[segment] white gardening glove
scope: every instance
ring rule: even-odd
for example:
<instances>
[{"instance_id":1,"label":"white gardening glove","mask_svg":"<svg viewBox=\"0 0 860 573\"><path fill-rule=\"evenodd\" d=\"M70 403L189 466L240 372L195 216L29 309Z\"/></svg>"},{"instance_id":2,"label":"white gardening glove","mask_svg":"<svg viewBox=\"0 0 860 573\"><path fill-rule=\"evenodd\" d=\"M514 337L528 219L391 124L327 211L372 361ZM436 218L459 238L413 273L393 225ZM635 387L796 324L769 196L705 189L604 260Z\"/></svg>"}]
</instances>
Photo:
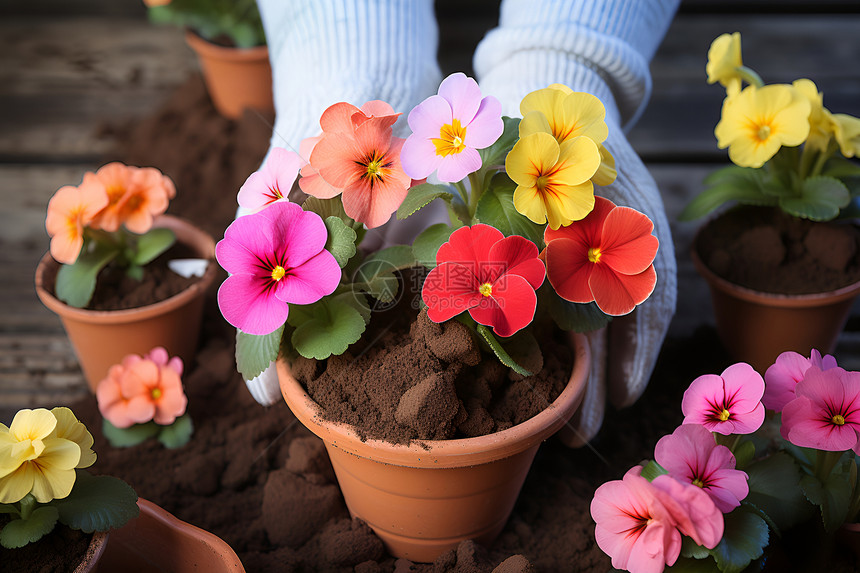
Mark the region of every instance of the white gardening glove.
<instances>
[{"instance_id":1,"label":"white gardening glove","mask_svg":"<svg viewBox=\"0 0 860 573\"><path fill-rule=\"evenodd\" d=\"M593 362L582 405L561 437L568 445L579 446L590 440L600 428L604 415L606 394L615 407L622 408L634 403L645 389L675 308L677 284L674 250L668 222L656 184L627 140L621 127L623 121L628 127L642 111L650 91L648 64L678 5L678 0L606 0L585 2L504 0L499 26L484 38L475 54L474 65L483 93L495 95L502 103L504 115L520 117L519 103L526 94L557 82L597 96L606 107L609 136L604 143L615 159L618 176L614 183L606 187L595 186L595 193L644 213L653 221L660 244L654 264L657 274L657 285L651 297L628 316L615 318L607 328L588 335L592 350Z\"/></svg>"}]
</instances>

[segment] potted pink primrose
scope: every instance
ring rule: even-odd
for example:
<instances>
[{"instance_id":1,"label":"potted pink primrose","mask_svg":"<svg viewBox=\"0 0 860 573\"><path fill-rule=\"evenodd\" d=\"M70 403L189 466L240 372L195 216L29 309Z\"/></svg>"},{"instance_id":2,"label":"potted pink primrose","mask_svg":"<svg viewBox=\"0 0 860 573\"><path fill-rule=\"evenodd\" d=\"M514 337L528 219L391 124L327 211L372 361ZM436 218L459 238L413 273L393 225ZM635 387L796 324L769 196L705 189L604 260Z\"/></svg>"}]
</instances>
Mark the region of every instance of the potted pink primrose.
<instances>
[{"instance_id":1,"label":"potted pink primrose","mask_svg":"<svg viewBox=\"0 0 860 573\"><path fill-rule=\"evenodd\" d=\"M741 571L764 555L765 547L779 539L785 531L812 518L820 521L826 534L834 534L843 524L854 522L860 509L860 490L856 453L860 448L860 372L850 372L838 367L834 357L813 350L809 359L794 352L783 352L762 376L746 363L734 363L719 375L707 374L693 381L682 400L683 422L673 433L658 440L652 461L629 470L622 480L609 482L597 488L591 506L598 546L612 558L612 567L633 572L687 571ZM801 557L812 559L815 551Z\"/></svg>"}]
</instances>

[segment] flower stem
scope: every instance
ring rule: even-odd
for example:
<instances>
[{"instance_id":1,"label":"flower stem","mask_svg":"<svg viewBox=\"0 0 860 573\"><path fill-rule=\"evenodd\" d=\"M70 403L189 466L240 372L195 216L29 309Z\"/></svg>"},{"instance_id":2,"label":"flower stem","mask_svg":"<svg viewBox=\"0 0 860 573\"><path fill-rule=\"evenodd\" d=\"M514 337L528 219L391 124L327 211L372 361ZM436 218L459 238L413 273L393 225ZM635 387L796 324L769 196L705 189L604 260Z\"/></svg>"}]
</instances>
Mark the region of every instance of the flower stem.
<instances>
[{"instance_id":1,"label":"flower stem","mask_svg":"<svg viewBox=\"0 0 860 573\"><path fill-rule=\"evenodd\" d=\"M840 451L835 452L831 451L823 451L819 450L816 452L815 471L815 476L823 483L825 484L835 466L841 458L844 452Z\"/></svg>"},{"instance_id":2,"label":"flower stem","mask_svg":"<svg viewBox=\"0 0 860 573\"><path fill-rule=\"evenodd\" d=\"M469 213L473 220L474 218L478 202L484 190L483 187L483 183L478 176L477 172L469 173L470 192Z\"/></svg>"},{"instance_id":3,"label":"flower stem","mask_svg":"<svg viewBox=\"0 0 860 573\"><path fill-rule=\"evenodd\" d=\"M468 206L469 204L469 198L466 190L464 185L462 181L458 181L453 183L453 184L457 190L460 197L464 204Z\"/></svg>"},{"instance_id":4,"label":"flower stem","mask_svg":"<svg viewBox=\"0 0 860 573\"><path fill-rule=\"evenodd\" d=\"M745 66L736 67L735 70L741 78L749 84L759 88L763 87L764 83L760 76L753 70Z\"/></svg>"},{"instance_id":5,"label":"flower stem","mask_svg":"<svg viewBox=\"0 0 860 573\"><path fill-rule=\"evenodd\" d=\"M20 517L24 520L28 519L36 507L36 500L31 493L20 500L20 509L19 513Z\"/></svg>"}]
</instances>

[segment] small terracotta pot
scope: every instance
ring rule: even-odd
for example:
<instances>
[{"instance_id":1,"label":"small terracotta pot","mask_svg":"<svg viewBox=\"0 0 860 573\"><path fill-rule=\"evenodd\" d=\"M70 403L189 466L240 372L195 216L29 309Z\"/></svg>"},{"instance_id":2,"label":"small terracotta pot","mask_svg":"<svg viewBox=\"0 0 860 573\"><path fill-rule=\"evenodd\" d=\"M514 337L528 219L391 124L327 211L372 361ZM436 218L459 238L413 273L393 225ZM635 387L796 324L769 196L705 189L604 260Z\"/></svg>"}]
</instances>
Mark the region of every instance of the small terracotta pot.
<instances>
[{"instance_id":1,"label":"small terracotta pot","mask_svg":"<svg viewBox=\"0 0 860 573\"><path fill-rule=\"evenodd\" d=\"M74 573L88 573L92 571L97 571L106 548L109 536L109 532L99 532L97 531L93 533L91 540L84 558L78 567L74 571Z\"/></svg>"},{"instance_id":2,"label":"small terracotta pot","mask_svg":"<svg viewBox=\"0 0 860 573\"><path fill-rule=\"evenodd\" d=\"M198 56L207 88L215 108L225 117L233 119L239 118L245 108L255 109L266 112L273 112L272 77L267 45L250 48L237 48L220 46L207 41L191 31L186 31L185 40Z\"/></svg>"},{"instance_id":3,"label":"small terracotta pot","mask_svg":"<svg viewBox=\"0 0 860 573\"><path fill-rule=\"evenodd\" d=\"M808 357L812 348L829 354L834 350L838 336L844 327L854 300L860 292L860 282L826 293L791 295L765 293L734 284L717 275L703 263L697 251L697 234L690 252L696 270L709 284L717 330L726 349L735 359L746 362L763 374L782 352L791 350Z\"/></svg>"},{"instance_id":4,"label":"small terracotta pot","mask_svg":"<svg viewBox=\"0 0 860 573\"><path fill-rule=\"evenodd\" d=\"M244 573L245 569L235 552L219 537L180 520L160 507L144 499L138 499L140 515L120 529L111 532L108 544L99 566L99 572L148 573L168 572L177 573L205 572L210 573Z\"/></svg>"},{"instance_id":5,"label":"small terracotta pot","mask_svg":"<svg viewBox=\"0 0 860 573\"><path fill-rule=\"evenodd\" d=\"M167 299L154 304L132 309L109 311L86 310L67 305L46 291L44 277L47 267L59 265L48 253L42 258L36 270L35 278L36 292L45 306L59 315L92 392L105 377L111 365L120 363L123 357L132 353L142 355L159 346L165 347L171 356L179 355L187 365L193 359L198 340L205 293L217 274L217 266L214 262L215 244L210 236L187 221L166 214L155 219L154 226L171 229L175 234L178 242L190 247L201 258L211 260L203 277L187 289Z\"/></svg>"},{"instance_id":6,"label":"small terracotta pot","mask_svg":"<svg viewBox=\"0 0 860 573\"><path fill-rule=\"evenodd\" d=\"M417 440L409 446L371 439L362 440L350 426L323 420L319 406L293 377L285 361L279 361L277 367L282 394L298 420L324 441L350 514L365 521L380 538L391 555L419 562L430 562L468 538L487 545L498 535L505 525L541 442L557 432L570 418L581 402L590 365L590 351L584 335L572 335L575 361L570 381L560 396L543 411L525 422L501 432L474 438L436 441Z\"/></svg>"}]
</instances>

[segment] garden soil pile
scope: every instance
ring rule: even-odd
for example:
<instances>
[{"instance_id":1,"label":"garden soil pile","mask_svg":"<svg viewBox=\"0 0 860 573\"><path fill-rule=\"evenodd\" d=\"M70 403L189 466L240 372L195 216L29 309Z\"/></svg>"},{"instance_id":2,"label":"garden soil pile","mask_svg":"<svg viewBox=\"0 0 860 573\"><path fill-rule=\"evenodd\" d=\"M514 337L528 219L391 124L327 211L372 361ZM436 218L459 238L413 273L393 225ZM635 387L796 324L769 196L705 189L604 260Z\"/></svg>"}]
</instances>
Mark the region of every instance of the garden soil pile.
<instances>
[{"instance_id":1,"label":"garden soil pile","mask_svg":"<svg viewBox=\"0 0 860 573\"><path fill-rule=\"evenodd\" d=\"M431 564L417 564L387 556L381 543L365 524L349 517L322 442L297 422L283 401L266 408L253 401L234 365L234 329L225 323L217 309L214 287L207 300L201 343L194 363L186 365L184 381L195 431L190 443L179 450L167 450L154 440L129 449L111 449L100 433L101 420L93 397L72 406L94 434L99 459L93 470L125 479L142 495L184 520L220 536L235 549L249 572L334 571L369 573L381 571L429 571L484 572L568 571L605 572L611 569L610 560L596 546L589 506L595 489L606 480L619 479L630 466L652 456L656 441L681 423L680 401L683 391L693 378L704 373L719 373L729 363L712 330L703 329L689 339L667 341L648 390L637 404L623 412L609 409L604 427L589 447L573 451L554 439L546 442L539 451L508 524L493 545L484 548L468 541ZM234 215L236 194L243 180L258 167L268 146L270 128L267 119L250 112L234 123L218 116L209 103L199 78L182 87L156 115L125 126L109 126L125 143L115 158L131 164L158 167L175 180L178 194L169 211L201 225L218 240Z\"/></svg>"}]
</instances>

